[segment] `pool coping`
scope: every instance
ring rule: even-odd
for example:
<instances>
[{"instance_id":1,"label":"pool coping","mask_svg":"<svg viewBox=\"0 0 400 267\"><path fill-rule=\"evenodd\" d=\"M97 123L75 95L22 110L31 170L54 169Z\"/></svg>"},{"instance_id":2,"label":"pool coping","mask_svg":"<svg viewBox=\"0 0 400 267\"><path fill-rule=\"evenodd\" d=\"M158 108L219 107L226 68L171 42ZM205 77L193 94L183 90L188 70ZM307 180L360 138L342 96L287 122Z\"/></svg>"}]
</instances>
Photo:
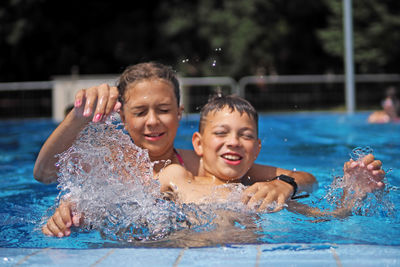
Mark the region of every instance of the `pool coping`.
<instances>
[{"instance_id":1,"label":"pool coping","mask_svg":"<svg viewBox=\"0 0 400 267\"><path fill-rule=\"evenodd\" d=\"M88 266L180 266L289 266L400 266L400 246L360 245L314 244L285 243L281 244L241 245L231 245L216 247L188 248L110 248L88 249L40 248L0 248L0 265L5 266L69 266L73 265Z\"/></svg>"}]
</instances>

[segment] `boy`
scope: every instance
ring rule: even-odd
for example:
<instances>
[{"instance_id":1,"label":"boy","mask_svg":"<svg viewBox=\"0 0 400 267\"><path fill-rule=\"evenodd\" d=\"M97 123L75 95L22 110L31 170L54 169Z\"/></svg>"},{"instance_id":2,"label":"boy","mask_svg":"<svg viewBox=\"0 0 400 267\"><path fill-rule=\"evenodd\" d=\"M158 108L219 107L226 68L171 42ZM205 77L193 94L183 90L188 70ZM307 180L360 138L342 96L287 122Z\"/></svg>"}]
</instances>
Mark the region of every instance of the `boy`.
<instances>
[{"instance_id":1,"label":"boy","mask_svg":"<svg viewBox=\"0 0 400 267\"><path fill-rule=\"evenodd\" d=\"M192 141L195 152L201 159L200 167L202 176L194 176L179 165L168 165L158 178L161 183L161 191L173 193L179 202L199 204L210 201L225 201L230 192L229 187L221 187L216 190L216 186L232 183L243 183L244 175L252 165L260 151L261 143L258 137L258 115L254 108L244 99L234 96L213 98L202 108L200 119L199 132L194 133ZM360 161L350 161L346 163L344 168L345 174L343 178L345 195L343 199L344 202L340 209L331 214L318 211L313 208L308 208L293 201L288 202L289 208L308 215L319 216L331 215L344 216L346 212L350 211L354 201L365 196L367 192L371 192L384 186L381 181L384 176L384 171L380 169L381 165L380 161L374 160L373 155L367 155ZM291 179L286 176L280 176L276 179ZM354 192L350 196L350 190Z\"/></svg>"},{"instance_id":2,"label":"boy","mask_svg":"<svg viewBox=\"0 0 400 267\"><path fill-rule=\"evenodd\" d=\"M192 141L195 152L201 159L199 169L199 176L194 176L178 163L169 165L157 175L161 186L161 192L165 193L170 199L180 203L189 203L200 204L214 202L226 202L231 192L231 187L223 185L243 182L244 176L254 162L260 152L261 144L258 134L258 114L248 101L236 96L217 96L212 99L202 108L200 117L199 132L194 133ZM293 211L314 216L347 216L356 200L364 197L367 193L385 186L381 181L385 174L381 167L381 162L374 159L373 155L367 155L360 161L349 161L345 165L344 185L343 189L345 193L342 204L338 209L332 212L324 212L290 200L287 208ZM60 237L69 235L72 222L76 227L80 224L76 219L71 220L70 208L68 202L61 205L43 228L43 233L47 235L56 235ZM280 176L275 178L287 186L294 186L290 177L286 176ZM262 207L266 203L252 203L255 209ZM246 205L249 200L246 196L243 201Z\"/></svg>"}]
</instances>

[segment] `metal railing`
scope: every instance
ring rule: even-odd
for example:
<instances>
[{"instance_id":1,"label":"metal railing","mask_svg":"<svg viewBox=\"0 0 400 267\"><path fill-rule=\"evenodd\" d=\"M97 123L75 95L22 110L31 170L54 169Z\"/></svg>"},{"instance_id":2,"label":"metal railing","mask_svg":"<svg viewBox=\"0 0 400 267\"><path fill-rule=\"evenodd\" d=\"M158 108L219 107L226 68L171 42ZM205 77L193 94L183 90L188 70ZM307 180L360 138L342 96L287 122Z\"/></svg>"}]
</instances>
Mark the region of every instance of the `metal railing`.
<instances>
[{"instance_id":1,"label":"metal railing","mask_svg":"<svg viewBox=\"0 0 400 267\"><path fill-rule=\"evenodd\" d=\"M26 82L14 82L0 83L0 91L11 91L30 90L45 90L52 89L54 85L54 81L30 81Z\"/></svg>"},{"instance_id":2,"label":"metal railing","mask_svg":"<svg viewBox=\"0 0 400 267\"><path fill-rule=\"evenodd\" d=\"M235 93L243 97L246 97L246 89L249 85L260 84L335 84L340 83L344 84L345 80L345 75L328 74L326 75L282 75L260 76L250 76L242 77L238 82L230 77L178 77L182 88L201 86L226 86L230 88L230 93ZM91 80L84 76L67 76L57 77L52 81L13 82L4 83L0 83L0 92L5 91L34 90L53 90L53 95L52 103L53 109L53 117L56 121L60 120L67 105L74 102L70 99L78 89L85 88L91 84L96 85L105 82L115 81L115 76L106 75L95 77L91 76ZM400 74L360 74L355 76L355 83L400 83ZM182 93L182 98L184 102L187 94L184 90Z\"/></svg>"}]
</instances>

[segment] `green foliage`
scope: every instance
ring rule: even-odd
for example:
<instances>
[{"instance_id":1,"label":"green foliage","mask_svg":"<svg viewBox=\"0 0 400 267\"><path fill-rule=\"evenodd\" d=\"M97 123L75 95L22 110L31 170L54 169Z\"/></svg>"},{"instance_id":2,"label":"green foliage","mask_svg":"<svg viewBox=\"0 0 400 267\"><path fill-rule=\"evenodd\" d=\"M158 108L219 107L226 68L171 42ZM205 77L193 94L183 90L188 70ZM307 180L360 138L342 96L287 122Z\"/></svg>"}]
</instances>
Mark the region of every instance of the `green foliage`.
<instances>
[{"instance_id":1,"label":"green foliage","mask_svg":"<svg viewBox=\"0 0 400 267\"><path fill-rule=\"evenodd\" d=\"M364 73L398 72L399 53L400 33L400 26L399 5L397 1L363 0L357 0L353 2L354 58L357 72ZM343 36L342 1L334 0L325 0L326 4L330 7L331 13L328 19L328 27L319 31L318 34L323 44L324 49L330 54L339 58L343 57Z\"/></svg>"},{"instance_id":2,"label":"green foliage","mask_svg":"<svg viewBox=\"0 0 400 267\"><path fill-rule=\"evenodd\" d=\"M343 61L342 0L309 1L305 0L193 0L158 0L137 2L97 0L8 0L0 2L0 81L50 79L52 75L67 74L77 65L81 74L118 73L128 65L143 61L153 60L172 65L185 75L191 76L208 75L229 75L237 78L248 75L289 74L314 74L330 72L343 73ZM357 72L398 72L400 57L400 0L353 0L354 22L354 47Z\"/></svg>"},{"instance_id":3,"label":"green foliage","mask_svg":"<svg viewBox=\"0 0 400 267\"><path fill-rule=\"evenodd\" d=\"M282 73L303 73L319 71L319 61L312 63L309 57L318 59L322 52L316 40L315 29L323 23L323 16L326 9L323 5L313 3L306 5L305 1L266 1L258 0L236 1L222 0L218 1L204 0L187 4L181 5L181 1L175 1L173 6L169 3L168 18L163 31L166 35L170 43L180 39L185 45L180 45L181 57L179 68L184 73L195 75L226 75L235 76ZM305 51L297 51L299 47ZM198 47L199 42L202 46Z\"/></svg>"}]
</instances>

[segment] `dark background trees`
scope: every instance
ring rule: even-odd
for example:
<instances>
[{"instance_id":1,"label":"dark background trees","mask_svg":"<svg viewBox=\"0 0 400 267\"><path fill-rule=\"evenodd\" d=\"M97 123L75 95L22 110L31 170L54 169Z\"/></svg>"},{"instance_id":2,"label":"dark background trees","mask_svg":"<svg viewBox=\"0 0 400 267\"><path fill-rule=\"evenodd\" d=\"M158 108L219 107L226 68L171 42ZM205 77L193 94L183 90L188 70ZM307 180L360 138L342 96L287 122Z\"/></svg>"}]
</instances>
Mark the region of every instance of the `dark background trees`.
<instances>
[{"instance_id":1,"label":"dark background trees","mask_svg":"<svg viewBox=\"0 0 400 267\"><path fill-rule=\"evenodd\" d=\"M308 74L343 73L342 1L334 0L315 1L263 0L230 1L226 0L199 0L195 1L175 0L134 1L76 0L7 0L0 3L0 81L48 80L54 75L69 74L74 67L82 74L119 73L127 65L148 60L157 60L173 66L186 75L227 75L235 77L257 74ZM354 40L356 68L356 73L398 73L400 53L400 3L396 0L358 0L353 2L355 35Z\"/></svg>"},{"instance_id":2,"label":"dark background trees","mask_svg":"<svg viewBox=\"0 0 400 267\"><path fill-rule=\"evenodd\" d=\"M172 65L182 76L229 76L235 79L250 75L343 74L343 49L342 0L309 1L305 0L248 0L244 1L228 0L153 0L149 1L103 0L2 0L0 4L0 82L51 80L54 75L85 74L119 74L128 65L150 60ZM400 51L400 0L353 0L354 46L355 70L357 74L370 73L399 73ZM344 84L303 84L281 85L259 85L246 86L246 97L259 111L280 110L307 110L344 108ZM0 117L51 116L51 91L0 91ZM380 99L384 96L384 90L388 83L357 84L357 107L363 109L379 108ZM190 112L195 111L207 98L211 88L189 91L191 106L185 109Z\"/></svg>"}]
</instances>

